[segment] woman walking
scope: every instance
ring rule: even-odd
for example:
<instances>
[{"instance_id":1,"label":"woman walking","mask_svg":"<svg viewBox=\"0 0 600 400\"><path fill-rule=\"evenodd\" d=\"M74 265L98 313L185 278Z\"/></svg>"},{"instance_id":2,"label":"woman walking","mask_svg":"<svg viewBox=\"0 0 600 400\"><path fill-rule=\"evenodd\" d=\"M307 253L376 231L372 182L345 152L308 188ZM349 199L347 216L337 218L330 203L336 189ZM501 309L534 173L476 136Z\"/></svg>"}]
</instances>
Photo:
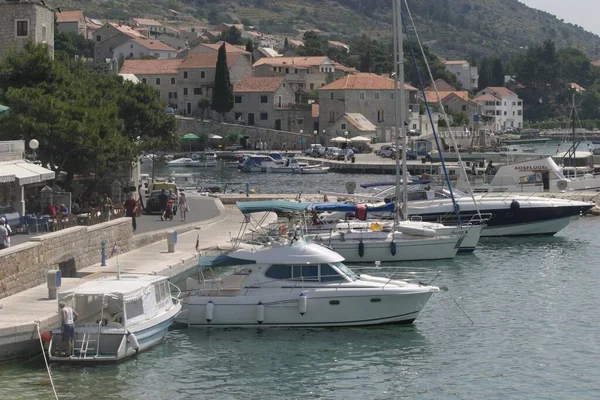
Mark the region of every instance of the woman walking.
<instances>
[{"instance_id":1,"label":"woman walking","mask_svg":"<svg viewBox=\"0 0 600 400\"><path fill-rule=\"evenodd\" d=\"M184 192L181 192L180 195L178 202L180 213L181 218L181 222L184 222L186 219L186 215L189 210L187 199Z\"/></svg>"}]
</instances>

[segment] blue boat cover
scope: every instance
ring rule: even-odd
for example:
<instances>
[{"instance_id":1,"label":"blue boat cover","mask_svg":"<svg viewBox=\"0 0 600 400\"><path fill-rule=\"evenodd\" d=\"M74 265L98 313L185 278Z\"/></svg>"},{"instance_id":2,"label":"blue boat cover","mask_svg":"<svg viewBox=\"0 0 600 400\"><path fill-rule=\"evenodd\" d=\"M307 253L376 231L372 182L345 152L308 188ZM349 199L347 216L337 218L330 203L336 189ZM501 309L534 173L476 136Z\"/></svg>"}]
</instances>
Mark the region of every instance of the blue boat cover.
<instances>
[{"instance_id":1,"label":"blue boat cover","mask_svg":"<svg viewBox=\"0 0 600 400\"><path fill-rule=\"evenodd\" d=\"M243 214L248 214L262 212L299 212L304 211L313 203L307 202L297 202L278 200L271 201L264 201L242 202L236 202L236 205Z\"/></svg>"},{"instance_id":2,"label":"blue boat cover","mask_svg":"<svg viewBox=\"0 0 600 400\"><path fill-rule=\"evenodd\" d=\"M371 183L361 184L360 186L363 188L381 187L388 186L393 186L397 183L393 182L374 182L376 183ZM430 180L414 179L407 184L412 185L423 185L428 184L431 182Z\"/></svg>"},{"instance_id":3,"label":"blue boat cover","mask_svg":"<svg viewBox=\"0 0 600 400\"><path fill-rule=\"evenodd\" d=\"M255 264L256 262L252 260L246 260L233 257L225 254L217 256L204 256L200 257L199 262L200 267L208 267L212 268L234 266L251 264Z\"/></svg>"}]
</instances>

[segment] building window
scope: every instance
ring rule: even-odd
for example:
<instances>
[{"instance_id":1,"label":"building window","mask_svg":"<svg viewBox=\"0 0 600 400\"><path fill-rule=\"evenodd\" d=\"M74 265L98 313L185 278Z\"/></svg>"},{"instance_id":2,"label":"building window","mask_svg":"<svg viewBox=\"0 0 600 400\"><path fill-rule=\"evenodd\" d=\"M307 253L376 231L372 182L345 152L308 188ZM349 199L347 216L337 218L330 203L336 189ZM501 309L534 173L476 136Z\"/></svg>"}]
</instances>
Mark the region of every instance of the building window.
<instances>
[{"instance_id":1,"label":"building window","mask_svg":"<svg viewBox=\"0 0 600 400\"><path fill-rule=\"evenodd\" d=\"M365 92L359 92L359 100L365 100Z\"/></svg>"},{"instance_id":2,"label":"building window","mask_svg":"<svg viewBox=\"0 0 600 400\"><path fill-rule=\"evenodd\" d=\"M155 78L155 84L158 86L162 85L161 84L161 78Z\"/></svg>"},{"instance_id":3,"label":"building window","mask_svg":"<svg viewBox=\"0 0 600 400\"><path fill-rule=\"evenodd\" d=\"M506 116L507 115L507 111L504 111L504 115Z\"/></svg>"},{"instance_id":4,"label":"building window","mask_svg":"<svg viewBox=\"0 0 600 400\"><path fill-rule=\"evenodd\" d=\"M264 104L268 103L268 96L260 96L260 101L263 105Z\"/></svg>"},{"instance_id":5,"label":"building window","mask_svg":"<svg viewBox=\"0 0 600 400\"><path fill-rule=\"evenodd\" d=\"M285 68L285 73L288 74L289 74L289 68Z\"/></svg>"},{"instance_id":6,"label":"building window","mask_svg":"<svg viewBox=\"0 0 600 400\"><path fill-rule=\"evenodd\" d=\"M170 83L171 85L175 85L175 78L173 77L170 78Z\"/></svg>"},{"instance_id":7,"label":"building window","mask_svg":"<svg viewBox=\"0 0 600 400\"><path fill-rule=\"evenodd\" d=\"M377 118L378 122L385 122L384 114L384 110L378 110L377 114Z\"/></svg>"},{"instance_id":8,"label":"building window","mask_svg":"<svg viewBox=\"0 0 600 400\"><path fill-rule=\"evenodd\" d=\"M97 42L101 42L101 35L96 35L96 40Z\"/></svg>"},{"instance_id":9,"label":"building window","mask_svg":"<svg viewBox=\"0 0 600 400\"><path fill-rule=\"evenodd\" d=\"M329 111L329 122L331 123L335 122L335 111Z\"/></svg>"},{"instance_id":10,"label":"building window","mask_svg":"<svg viewBox=\"0 0 600 400\"><path fill-rule=\"evenodd\" d=\"M340 125L340 129L342 130L346 130L347 128L347 124L345 123L341 123Z\"/></svg>"},{"instance_id":11,"label":"building window","mask_svg":"<svg viewBox=\"0 0 600 400\"><path fill-rule=\"evenodd\" d=\"M130 54L129 52L129 58L133 58L134 56L135 55L131 52Z\"/></svg>"},{"instance_id":12,"label":"building window","mask_svg":"<svg viewBox=\"0 0 600 400\"><path fill-rule=\"evenodd\" d=\"M142 77L141 80L142 83L146 84L147 82L147 78L146 77Z\"/></svg>"},{"instance_id":13,"label":"building window","mask_svg":"<svg viewBox=\"0 0 600 400\"><path fill-rule=\"evenodd\" d=\"M285 81L283 84L284 89L286 86L287 86Z\"/></svg>"},{"instance_id":14,"label":"building window","mask_svg":"<svg viewBox=\"0 0 600 400\"><path fill-rule=\"evenodd\" d=\"M205 79L206 75L206 72L204 71L200 71L200 77L201 79Z\"/></svg>"},{"instance_id":15,"label":"building window","mask_svg":"<svg viewBox=\"0 0 600 400\"><path fill-rule=\"evenodd\" d=\"M302 119L297 119L297 124L301 126L304 124L304 120Z\"/></svg>"},{"instance_id":16,"label":"building window","mask_svg":"<svg viewBox=\"0 0 600 400\"><path fill-rule=\"evenodd\" d=\"M277 72L277 67L273 67L273 72Z\"/></svg>"},{"instance_id":17,"label":"building window","mask_svg":"<svg viewBox=\"0 0 600 400\"><path fill-rule=\"evenodd\" d=\"M19 37L27 37L28 35L28 25L29 21L27 20L17 20L16 22L15 20L16 28L16 36Z\"/></svg>"},{"instance_id":18,"label":"building window","mask_svg":"<svg viewBox=\"0 0 600 400\"><path fill-rule=\"evenodd\" d=\"M329 95L331 101L332 100L334 99L334 93L332 92L330 92L330 97Z\"/></svg>"},{"instance_id":19,"label":"building window","mask_svg":"<svg viewBox=\"0 0 600 400\"><path fill-rule=\"evenodd\" d=\"M188 88L183 88L183 95L186 96L188 95Z\"/></svg>"},{"instance_id":20,"label":"building window","mask_svg":"<svg viewBox=\"0 0 600 400\"><path fill-rule=\"evenodd\" d=\"M183 73L183 77L184 79L188 79L188 71L184 71Z\"/></svg>"},{"instance_id":21,"label":"building window","mask_svg":"<svg viewBox=\"0 0 600 400\"><path fill-rule=\"evenodd\" d=\"M512 103L513 106L516 106L516 102L514 100Z\"/></svg>"},{"instance_id":22,"label":"building window","mask_svg":"<svg viewBox=\"0 0 600 400\"><path fill-rule=\"evenodd\" d=\"M466 105L463 105L462 107L462 111L466 111L467 108Z\"/></svg>"},{"instance_id":23,"label":"building window","mask_svg":"<svg viewBox=\"0 0 600 400\"><path fill-rule=\"evenodd\" d=\"M379 92L375 92L374 96L375 100L380 100L380 94Z\"/></svg>"},{"instance_id":24,"label":"building window","mask_svg":"<svg viewBox=\"0 0 600 400\"><path fill-rule=\"evenodd\" d=\"M260 113L260 119L263 120L268 120L268 113Z\"/></svg>"},{"instance_id":25,"label":"building window","mask_svg":"<svg viewBox=\"0 0 600 400\"><path fill-rule=\"evenodd\" d=\"M47 29L45 25L42 25L42 43L46 43L47 41Z\"/></svg>"},{"instance_id":26,"label":"building window","mask_svg":"<svg viewBox=\"0 0 600 400\"><path fill-rule=\"evenodd\" d=\"M310 83L310 90L314 90L314 83Z\"/></svg>"},{"instance_id":27,"label":"building window","mask_svg":"<svg viewBox=\"0 0 600 400\"><path fill-rule=\"evenodd\" d=\"M195 87L193 90L194 95L200 95L204 94L202 92L202 88L200 87Z\"/></svg>"},{"instance_id":28,"label":"building window","mask_svg":"<svg viewBox=\"0 0 600 400\"><path fill-rule=\"evenodd\" d=\"M389 99L393 101L394 99L394 93L392 92L390 93L389 94Z\"/></svg>"},{"instance_id":29,"label":"building window","mask_svg":"<svg viewBox=\"0 0 600 400\"><path fill-rule=\"evenodd\" d=\"M522 110L518 110L517 113L517 115L521 116L522 114Z\"/></svg>"},{"instance_id":30,"label":"building window","mask_svg":"<svg viewBox=\"0 0 600 400\"><path fill-rule=\"evenodd\" d=\"M497 110L496 113L496 115L501 115L501 111L499 110Z\"/></svg>"},{"instance_id":31,"label":"building window","mask_svg":"<svg viewBox=\"0 0 600 400\"><path fill-rule=\"evenodd\" d=\"M177 92L169 92L168 94L168 98L171 99L177 99Z\"/></svg>"},{"instance_id":32,"label":"building window","mask_svg":"<svg viewBox=\"0 0 600 400\"><path fill-rule=\"evenodd\" d=\"M235 96L235 103L237 104L241 104L242 102L242 96Z\"/></svg>"},{"instance_id":33,"label":"building window","mask_svg":"<svg viewBox=\"0 0 600 400\"><path fill-rule=\"evenodd\" d=\"M415 124L413 124L412 129L415 130L417 129L417 125Z\"/></svg>"},{"instance_id":34,"label":"building window","mask_svg":"<svg viewBox=\"0 0 600 400\"><path fill-rule=\"evenodd\" d=\"M298 74L298 69L295 69L294 72L296 74Z\"/></svg>"},{"instance_id":35,"label":"building window","mask_svg":"<svg viewBox=\"0 0 600 400\"><path fill-rule=\"evenodd\" d=\"M522 102L520 100L518 103L518 106L522 106Z\"/></svg>"},{"instance_id":36,"label":"building window","mask_svg":"<svg viewBox=\"0 0 600 400\"><path fill-rule=\"evenodd\" d=\"M133 49L134 46L132 45L134 44L130 44L130 49Z\"/></svg>"}]
</instances>

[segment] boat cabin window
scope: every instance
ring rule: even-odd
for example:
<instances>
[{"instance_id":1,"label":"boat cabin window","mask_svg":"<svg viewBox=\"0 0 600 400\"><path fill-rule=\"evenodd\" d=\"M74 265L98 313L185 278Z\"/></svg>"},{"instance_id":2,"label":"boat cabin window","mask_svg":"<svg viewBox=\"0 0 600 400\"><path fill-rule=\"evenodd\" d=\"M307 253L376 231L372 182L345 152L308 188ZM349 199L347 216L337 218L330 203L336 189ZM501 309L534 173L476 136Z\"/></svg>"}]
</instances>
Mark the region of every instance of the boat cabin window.
<instances>
[{"instance_id":1,"label":"boat cabin window","mask_svg":"<svg viewBox=\"0 0 600 400\"><path fill-rule=\"evenodd\" d=\"M126 311L127 319L130 320L140 315L144 314L143 303L143 302L142 298L137 298L139 299L131 300L126 302Z\"/></svg>"},{"instance_id":2,"label":"boat cabin window","mask_svg":"<svg viewBox=\"0 0 600 400\"><path fill-rule=\"evenodd\" d=\"M273 265L264 273L267 278L282 280L298 280L319 282L337 282L346 280L344 276L340 274L340 271L352 281L356 279L356 275L342 263L334 263L331 265L327 264L287 265ZM336 267L334 269L332 265Z\"/></svg>"},{"instance_id":3,"label":"boat cabin window","mask_svg":"<svg viewBox=\"0 0 600 400\"><path fill-rule=\"evenodd\" d=\"M349 279L352 281L357 281L358 277L353 271L344 264L342 262L339 262L331 264L334 266L341 272Z\"/></svg>"},{"instance_id":4,"label":"boat cabin window","mask_svg":"<svg viewBox=\"0 0 600 400\"><path fill-rule=\"evenodd\" d=\"M321 282L334 282L345 281L344 277L340 275L338 271L337 271L329 265L327 264L321 264L320 279Z\"/></svg>"}]
</instances>

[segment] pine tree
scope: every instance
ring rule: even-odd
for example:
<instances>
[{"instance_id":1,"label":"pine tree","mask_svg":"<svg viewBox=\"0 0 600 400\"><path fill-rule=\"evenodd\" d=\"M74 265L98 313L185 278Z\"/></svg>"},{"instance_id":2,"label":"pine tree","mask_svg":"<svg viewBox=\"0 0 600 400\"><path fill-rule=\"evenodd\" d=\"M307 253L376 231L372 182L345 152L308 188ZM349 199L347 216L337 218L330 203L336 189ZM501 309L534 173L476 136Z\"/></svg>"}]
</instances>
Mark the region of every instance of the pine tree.
<instances>
[{"instance_id":1,"label":"pine tree","mask_svg":"<svg viewBox=\"0 0 600 400\"><path fill-rule=\"evenodd\" d=\"M250 53L251 55L251 59L253 65L255 61L254 56L254 46L252 40L249 39L246 44L246 51Z\"/></svg>"},{"instance_id":2,"label":"pine tree","mask_svg":"<svg viewBox=\"0 0 600 400\"><path fill-rule=\"evenodd\" d=\"M289 49L289 42L287 36L284 41L284 49L287 50Z\"/></svg>"},{"instance_id":3,"label":"pine tree","mask_svg":"<svg viewBox=\"0 0 600 400\"><path fill-rule=\"evenodd\" d=\"M369 48L362 54L360 58L360 62L359 71L362 72L367 73L371 72L371 70L373 62L370 48Z\"/></svg>"},{"instance_id":4,"label":"pine tree","mask_svg":"<svg viewBox=\"0 0 600 400\"><path fill-rule=\"evenodd\" d=\"M225 114L233 109L234 102L233 95L233 89L230 78L227 62L227 57L225 43L219 48L215 74L215 85L213 91L213 95L211 109L221 114Z\"/></svg>"}]
</instances>

